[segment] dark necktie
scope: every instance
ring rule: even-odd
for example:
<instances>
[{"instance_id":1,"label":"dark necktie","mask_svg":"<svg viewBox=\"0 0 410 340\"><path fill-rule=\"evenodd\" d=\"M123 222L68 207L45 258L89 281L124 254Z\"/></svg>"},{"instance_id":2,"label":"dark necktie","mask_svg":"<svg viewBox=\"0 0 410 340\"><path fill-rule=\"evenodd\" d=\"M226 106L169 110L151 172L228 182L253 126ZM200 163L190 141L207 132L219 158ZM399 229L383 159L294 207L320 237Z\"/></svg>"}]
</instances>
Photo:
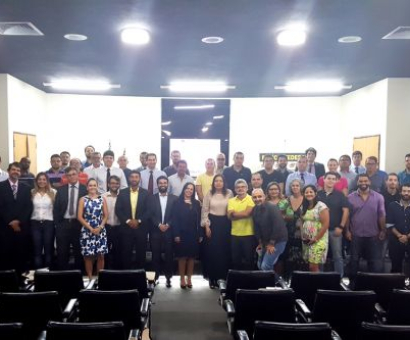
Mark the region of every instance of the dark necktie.
<instances>
[{"instance_id":1,"label":"dark necktie","mask_svg":"<svg viewBox=\"0 0 410 340\"><path fill-rule=\"evenodd\" d=\"M74 185L73 185L71 185L70 190L69 211L68 212L71 218L72 217L75 215L74 209L75 187Z\"/></svg>"},{"instance_id":2,"label":"dark necktie","mask_svg":"<svg viewBox=\"0 0 410 340\"><path fill-rule=\"evenodd\" d=\"M106 190L108 193L109 189L109 180L111 176L109 167L107 170L106 183Z\"/></svg>"},{"instance_id":3,"label":"dark necktie","mask_svg":"<svg viewBox=\"0 0 410 340\"><path fill-rule=\"evenodd\" d=\"M309 170L309 171L307 172L312 173L312 169L313 165L311 164L310 163Z\"/></svg>"},{"instance_id":4,"label":"dark necktie","mask_svg":"<svg viewBox=\"0 0 410 340\"><path fill-rule=\"evenodd\" d=\"M303 186L305 182L304 176L304 173L299 174L301 175L301 181L303 182Z\"/></svg>"},{"instance_id":5,"label":"dark necktie","mask_svg":"<svg viewBox=\"0 0 410 340\"><path fill-rule=\"evenodd\" d=\"M153 193L153 172L151 169L150 174L148 185L148 193L152 195Z\"/></svg>"},{"instance_id":6,"label":"dark necktie","mask_svg":"<svg viewBox=\"0 0 410 340\"><path fill-rule=\"evenodd\" d=\"M355 173L358 174L359 174L359 169L357 165L355 168Z\"/></svg>"},{"instance_id":7,"label":"dark necktie","mask_svg":"<svg viewBox=\"0 0 410 340\"><path fill-rule=\"evenodd\" d=\"M16 199L17 195L17 185L15 184L14 183L11 187L14 199Z\"/></svg>"}]
</instances>

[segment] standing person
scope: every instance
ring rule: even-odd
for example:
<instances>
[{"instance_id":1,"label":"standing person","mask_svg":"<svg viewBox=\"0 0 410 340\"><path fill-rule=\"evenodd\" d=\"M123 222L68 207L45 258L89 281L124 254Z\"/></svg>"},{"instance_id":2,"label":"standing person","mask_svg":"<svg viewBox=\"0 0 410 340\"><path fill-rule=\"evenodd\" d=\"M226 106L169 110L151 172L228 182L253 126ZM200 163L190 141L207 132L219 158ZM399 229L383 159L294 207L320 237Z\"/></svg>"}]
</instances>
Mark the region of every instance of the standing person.
<instances>
[{"instance_id":1,"label":"standing person","mask_svg":"<svg viewBox=\"0 0 410 340\"><path fill-rule=\"evenodd\" d=\"M253 218L255 230L255 235L259 243L257 247L257 251L259 255L258 260L258 268L263 271L274 271L274 266L285 249L287 241L288 235L284 220L280 211L277 207L265 201L265 196L262 189L254 189L252 193L252 198L255 204L255 207L253 211Z\"/></svg>"},{"instance_id":2,"label":"standing person","mask_svg":"<svg viewBox=\"0 0 410 340\"><path fill-rule=\"evenodd\" d=\"M316 186L317 184L317 180L315 175L306 171L307 167L307 157L303 155L298 159L297 166L298 170L290 174L287 178L286 184L285 187L286 196L289 196L291 193L290 183L294 180L297 179L302 183L302 188L306 185L311 185L309 184Z\"/></svg>"},{"instance_id":3,"label":"standing person","mask_svg":"<svg viewBox=\"0 0 410 340\"><path fill-rule=\"evenodd\" d=\"M150 227L150 237L153 267L155 272L155 281L157 281L161 272L161 252L164 251L165 266L162 268L166 278L166 287L171 289L171 281L173 273L173 232L172 228L174 223L173 210L173 206L179 197L168 193L168 178L165 176L159 176L157 180L158 193L149 197L150 218L151 222Z\"/></svg>"},{"instance_id":4,"label":"standing person","mask_svg":"<svg viewBox=\"0 0 410 340\"><path fill-rule=\"evenodd\" d=\"M173 228L173 233L175 244L175 252L178 259L178 267L180 278L180 285L182 289L188 288L192 288L192 277L194 269L194 261L199 252L199 245L203 238L202 228L200 228L201 210L200 203L195 198L195 187L193 183L186 183L183 188L178 200L174 203L173 210L174 221Z\"/></svg>"},{"instance_id":5,"label":"standing person","mask_svg":"<svg viewBox=\"0 0 410 340\"><path fill-rule=\"evenodd\" d=\"M125 177L127 181L128 186L129 184L128 179L131 171L132 170L127 167L129 162L128 163L128 158L124 155L123 155L118 158L117 163L120 169L122 169L124 173Z\"/></svg>"},{"instance_id":6,"label":"standing person","mask_svg":"<svg viewBox=\"0 0 410 340\"><path fill-rule=\"evenodd\" d=\"M215 161L210 158L206 160L205 164L206 172L199 175L196 180L196 189L199 201L202 203L204 199L204 198L211 189L212 184L215 173Z\"/></svg>"},{"instance_id":7,"label":"standing person","mask_svg":"<svg viewBox=\"0 0 410 340\"><path fill-rule=\"evenodd\" d=\"M325 171L325 166L321 163L315 162L316 156L317 156L317 152L315 148L311 147L305 151L305 154L307 158L307 169L308 173L315 175L317 179L324 175Z\"/></svg>"},{"instance_id":8,"label":"standing person","mask_svg":"<svg viewBox=\"0 0 410 340\"><path fill-rule=\"evenodd\" d=\"M279 183L275 182L271 182L267 185L266 192L266 201L278 207L280 211L281 211L284 215L287 208L288 208L289 202L283 196Z\"/></svg>"},{"instance_id":9,"label":"standing person","mask_svg":"<svg viewBox=\"0 0 410 340\"><path fill-rule=\"evenodd\" d=\"M233 269L252 270L254 267L254 261L253 263L256 241L254 234L254 226L252 216L252 212L255 205L251 196L247 194L248 185L245 179L238 179L235 183L234 188L237 195L228 201L228 218L232 221L231 236L231 250Z\"/></svg>"},{"instance_id":10,"label":"standing person","mask_svg":"<svg viewBox=\"0 0 410 340\"><path fill-rule=\"evenodd\" d=\"M8 174L5 170L4 172L0 167L0 182L2 182L8 179ZM0 158L0 165L1 167L1 163L2 159L1 161L1 155Z\"/></svg>"},{"instance_id":11,"label":"standing person","mask_svg":"<svg viewBox=\"0 0 410 340\"><path fill-rule=\"evenodd\" d=\"M113 166L114 160L114 152L110 150L106 150L103 155L103 160L104 166L94 170L95 177L93 178L97 180L99 193L102 194L109 190L108 183L110 176L114 175L120 178L120 188L123 189L128 186L126 178L122 169Z\"/></svg>"},{"instance_id":12,"label":"standing person","mask_svg":"<svg viewBox=\"0 0 410 340\"><path fill-rule=\"evenodd\" d=\"M403 273L403 261L406 254L410 257L410 183L404 183L401 188L401 197L400 202L394 201L389 204L387 215L387 226L390 230L389 235L389 256L391 259L392 264L391 273ZM406 274L409 270L405 270Z\"/></svg>"},{"instance_id":13,"label":"standing person","mask_svg":"<svg viewBox=\"0 0 410 340\"><path fill-rule=\"evenodd\" d=\"M58 189L61 185L61 181L64 174L64 170L62 168L62 160L60 155L58 154L54 154L50 157L50 161L51 167L46 173L47 176L51 185L54 189Z\"/></svg>"},{"instance_id":14,"label":"standing person","mask_svg":"<svg viewBox=\"0 0 410 340\"><path fill-rule=\"evenodd\" d=\"M244 160L244 154L241 152L236 152L233 157L234 164L223 171L223 175L226 181L227 187L229 189L235 194L235 184L238 179L242 179L246 181L247 185L249 185L251 181L251 176L252 174L249 168L243 166Z\"/></svg>"},{"instance_id":15,"label":"standing person","mask_svg":"<svg viewBox=\"0 0 410 340\"><path fill-rule=\"evenodd\" d=\"M86 158L82 163L82 168L85 169L93 164L92 158L94 151L95 153L95 148L91 145L89 145L84 148L84 153Z\"/></svg>"},{"instance_id":16,"label":"standing person","mask_svg":"<svg viewBox=\"0 0 410 340\"><path fill-rule=\"evenodd\" d=\"M284 187L286 182L287 181L287 177L293 172L287 168L288 159L286 155L282 154L279 154L277 158L278 166L277 170L282 176L282 182ZM284 193L284 188L282 190Z\"/></svg>"},{"instance_id":17,"label":"standing person","mask_svg":"<svg viewBox=\"0 0 410 340\"><path fill-rule=\"evenodd\" d=\"M82 170L82 164L79 158L72 158L70 161L69 166L72 168L76 169L78 174L78 180L80 184L85 185L87 184L88 180L88 175L84 172ZM64 173L61 179L61 185L65 185L69 182L68 181L66 174ZM64 171L65 173L65 168Z\"/></svg>"},{"instance_id":18,"label":"standing person","mask_svg":"<svg viewBox=\"0 0 410 340\"><path fill-rule=\"evenodd\" d=\"M405 155L405 169L402 171L398 173L399 181L400 185L409 184L410 182L410 153Z\"/></svg>"},{"instance_id":19,"label":"standing person","mask_svg":"<svg viewBox=\"0 0 410 340\"><path fill-rule=\"evenodd\" d=\"M69 166L71 156L69 152L67 151L63 151L60 153L61 163L61 170L65 171L65 168Z\"/></svg>"},{"instance_id":20,"label":"standing person","mask_svg":"<svg viewBox=\"0 0 410 340\"><path fill-rule=\"evenodd\" d=\"M283 191L283 189L284 183L282 174L278 171L274 170L274 159L272 155L268 154L263 157L263 165L264 169L263 169L258 172L261 176L262 178L262 188L265 192L266 191L267 185L272 182L275 182L280 183L282 191Z\"/></svg>"},{"instance_id":21,"label":"standing person","mask_svg":"<svg viewBox=\"0 0 410 340\"><path fill-rule=\"evenodd\" d=\"M139 158L141 165L141 166L136 169L137 171L141 172L146 169L147 165L147 156L148 152L144 152L146 151L140 153Z\"/></svg>"},{"instance_id":22,"label":"standing person","mask_svg":"<svg viewBox=\"0 0 410 340\"><path fill-rule=\"evenodd\" d=\"M357 176L358 175L361 174L366 173L366 168L363 166L361 164L363 156L362 152L357 150L353 152L352 157L353 161L353 165L351 166L351 170L355 172ZM356 180L355 182L357 182Z\"/></svg>"},{"instance_id":23,"label":"standing person","mask_svg":"<svg viewBox=\"0 0 410 340\"><path fill-rule=\"evenodd\" d=\"M120 229L120 235L122 251L122 265L123 269L132 269L133 265L132 261L134 246L136 252L135 269L144 269L145 265L147 240L149 228L149 214L147 202L149 196L147 191L139 186L141 177L138 171L132 169L129 179L130 187L121 190L117 198L115 208L115 212L119 219L121 224Z\"/></svg>"},{"instance_id":24,"label":"standing person","mask_svg":"<svg viewBox=\"0 0 410 340\"><path fill-rule=\"evenodd\" d=\"M96 259L97 264L97 275L100 270L104 269L104 256L108 253L107 240L107 235L105 227L108 217L107 204L105 200L98 192L98 182L94 179L90 179L87 184L87 190L88 194L79 200L78 215L78 219L82 226L80 239L81 253L84 258L85 268L87 276L91 279L93 275L93 266Z\"/></svg>"},{"instance_id":25,"label":"standing person","mask_svg":"<svg viewBox=\"0 0 410 340\"><path fill-rule=\"evenodd\" d=\"M101 153L99 152L93 152L91 156L92 165L91 163L91 165L87 167L82 167L84 168L84 172L88 175L88 178L96 178L96 171L100 168L102 167L101 160Z\"/></svg>"},{"instance_id":26,"label":"standing person","mask_svg":"<svg viewBox=\"0 0 410 340\"><path fill-rule=\"evenodd\" d=\"M370 188L375 191L379 193L381 193L386 190L385 189L385 183L388 177L386 173L385 172L378 169L378 161L377 157L373 156L371 156L366 159L365 164L366 168L366 172L365 172L369 178L370 182ZM359 176L357 176L355 185L356 184L353 188L353 190L357 190L357 184Z\"/></svg>"},{"instance_id":27,"label":"standing person","mask_svg":"<svg viewBox=\"0 0 410 340\"><path fill-rule=\"evenodd\" d=\"M336 189L337 178L338 173L334 172L327 172L324 176L324 188L318 192L317 196L319 201L324 202L329 209L329 237L330 247L332 254L332 258L334 266L334 270L339 273L342 279L344 272L344 267L342 250L343 232L348 222L349 216L349 205L346 196L341 192Z\"/></svg>"},{"instance_id":28,"label":"standing person","mask_svg":"<svg viewBox=\"0 0 410 340\"><path fill-rule=\"evenodd\" d=\"M44 267L50 267L52 263L54 252L55 227L53 219L53 208L56 192L56 190L51 187L47 173L41 172L36 176L35 183L35 187L32 191L33 211L31 217L31 233L34 249L34 265L36 269ZM44 248L44 262L42 256L43 252Z\"/></svg>"},{"instance_id":29,"label":"standing person","mask_svg":"<svg viewBox=\"0 0 410 340\"><path fill-rule=\"evenodd\" d=\"M22 157L20 161L21 170L21 174L19 178L19 181L29 186L31 190L33 187L34 189L34 182L35 176L34 174L30 172L31 160L27 157Z\"/></svg>"},{"instance_id":30,"label":"standing person","mask_svg":"<svg viewBox=\"0 0 410 340\"><path fill-rule=\"evenodd\" d=\"M164 168L163 170L166 174L169 177L177 173L178 171L178 164L181 159L181 155L180 151L176 150L175 150L171 152L171 160L172 164ZM188 169L186 169L186 174L189 175L190 175L190 173Z\"/></svg>"},{"instance_id":31,"label":"standing person","mask_svg":"<svg viewBox=\"0 0 410 340\"><path fill-rule=\"evenodd\" d=\"M177 164L177 171L178 172L173 175L169 176L168 180L169 180L168 192L176 196L180 196L184 187L186 183L194 183L194 182L193 178L188 175L187 170L187 162L184 160L180 160Z\"/></svg>"},{"instance_id":32,"label":"standing person","mask_svg":"<svg viewBox=\"0 0 410 340\"><path fill-rule=\"evenodd\" d=\"M384 197L375 191L370 189L370 177L366 174L359 174L357 183L358 190L350 194L348 198L351 208L350 223L346 235L347 239L351 241L351 281L354 282L358 269L360 257L365 256L368 262L368 272L381 272L382 268L382 242L386 237Z\"/></svg>"},{"instance_id":33,"label":"standing person","mask_svg":"<svg viewBox=\"0 0 410 340\"><path fill-rule=\"evenodd\" d=\"M105 199L107 204L108 219L105 227L107 234L107 241L108 253L106 257L105 263L107 268L114 269L120 269L121 260L121 256L120 231L120 221L115 213L115 206L117 199L120 187L120 179L118 176L112 175L109 180L109 191L108 191L102 195Z\"/></svg>"},{"instance_id":34,"label":"standing person","mask_svg":"<svg viewBox=\"0 0 410 340\"><path fill-rule=\"evenodd\" d=\"M147 153L147 165L146 169L141 172L141 178L140 187L144 188L151 195L158 193L157 179L162 176L166 176L165 172L160 170L156 166L157 162L157 158L156 154L152 153Z\"/></svg>"},{"instance_id":35,"label":"standing person","mask_svg":"<svg viewBox=\"0 0 410 340\"><path fill-rule=\"evenodd\" d=\"M69 183L58 188L53 208L53 219L56 225L57 262L59 270L67 270L69 263L70 245L73 249L76 270L82 268L82 259L80 247L80 237L81 225L77 218L78 203L80 198L87 194L87 187L79 183L77 169L71 167L65 168L65 174Z\"/></svg>"},{"instance_id":36,"label":"standing person","mask_svg":"<svg viewBox=\"0 0 410 340\"><path fill-rule=\"evenodd\" d=\"M349 192L350 190L355 182L355 181L357 174L353 171L350 169L351 163L351 159L349 155L341 155L339 159L339 173L341 177L346 179L348 183L348 188Z\"/></svg>"},{"instance_id":37,"label":"standing person","mask_svg":"<svg viewBox=\"0 0 410 340\"><path fill-rule=\"evenodd\" d=\"M205 230L205 237L204 241L205 251L205 261L207 265L209 278L209 285L211 289L217 287L217 280L222 279L226 279L227 274L230 264L231 254L230 249L231 227L231 223L227 216L227 208L229 199L233 196L232 191L226 188L226 183L222 175L215 175L211 186L211 190L205 195L202 208L201 219L201 225Z\"/></svg>"},{"instance_id":38,"label":"standing person","mask_svg":"<svg viewBox=\"0 0 410 340\"><path fill-rule=\"evenodd\" d=\"M252 195L252 191L255 189L262 189L263 185L263 180L262 175L258 172L251 174L251 184L249 189L248 190L248 194L251 195Z\"/></svg>"},{"instance_id":39,"label":"standing person","mask_svg":"<svg viewBox=\"0 0 410 340\"><path fill-rule=\"evenodd\" d=\"M215 174L220 174L222 175L224 170L229 166L226 166L226 157L224 153L219 153L216 158L216 165Z\"/></svg>"},{"instance_id":40,"label":"standing person","mask_svg":"<svg viewBox=\"0 0 410 340\"><path fill-rule=\"evenodd\" d=\"M346 196L347 196L348 192L348 182L346 178L342 177L341 176L337 171L339 165L336 159L332 158L327 162L328 171L334 173L336 176L336 182L334 186L334 189L341 192ZM324 186L324 176L323 176L318 179L318 181L317 186L318 190L323 190Z\"/></svg>"},{"instance_id":41,"label":"standing person","mask_svg":"<svg viewBox=\"0 0 410 340\"><path fill-rule=\"evenodd\" d=\"M32 204L30 192L30 188L24 184L19 180L21 171L19 162L14 162L9 165L7 170L9 177L6 181L0 182L0 270L15 269L19 275L26 269L27 251L27 244L29 232L30 220L32 209Z\"/></svg>"},{"instance_id":42,"label":"standing person","mask_svg":"<svg viewBox=\"0 0 410 340\"><path fill-rule=\"evenodd\" d=\"M312 185L304 186L303 192L302 217L303 222L301 235L302 239L302 251L304 260L309 264L309 270L313 272L318 272L320 269L320 264L324 264L326 262L328 247L329 212L328 207L322 202L318 200L316 187Z\"/></svg>"}]
</instances>

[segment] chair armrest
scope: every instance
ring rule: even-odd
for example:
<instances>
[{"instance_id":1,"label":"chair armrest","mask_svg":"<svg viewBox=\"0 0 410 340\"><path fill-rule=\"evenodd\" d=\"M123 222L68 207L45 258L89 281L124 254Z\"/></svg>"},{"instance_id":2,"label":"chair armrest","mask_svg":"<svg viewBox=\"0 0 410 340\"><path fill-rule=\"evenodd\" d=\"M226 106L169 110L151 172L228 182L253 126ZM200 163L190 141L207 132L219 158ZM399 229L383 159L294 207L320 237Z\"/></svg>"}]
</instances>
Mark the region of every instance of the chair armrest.
<instances>
[{"instance_id":1,"label":"chair armrest","mask_svg":"<svg viewBox=\"0 0 410 340\"><path fill-rule=\"evenodd\" d=\"M334 340L342 340L342 339L338 333L336 331L332 330L331 333L331 339Z\"/></svg>"},{"instance_id":2,"label":"chair armrest","mask_svg":"<svg viewBox=\"0 0 410 340\"><path fill-rule=\"evenodd\" d=\"M228 317L232 317L235 316L235 308L234 303L230 300L229 299L224 301L224 309L226 310Z\"/></svg>"},{"instance_id":3,"label":"chair armrest","mask_svg":"<svg viewBox=\"0 0 410 340\"><path fill-rule=\"evenodd\" d=\"M281 277L279 277L278 280L278 285L282 288L284 289L288 289L289 288L289 284Z\"/></svg>"},{"instance_id":4,"label":"chair armrest","mask_svg":"<svg viewBox=\"0 0 410 340\"><path fill-rule=\"evenodd\" d=\"M312 316L312 313L303 301L304 300L299 299L295 299L295 303L297 311L301 314L304 319L307 320Z\"/></svg>"},{"instance_id":5,"label":"chair armrest","mask_svg":"<svg viewBox=\"0 0 410 340\"><path fill-rule=\"evenodd\" d=\"M386 322L386 318L387 314L386 310L378 303L376 303L375 306L375 314L376 320L378 323L382 323L382 324Z\"/></svg>"},{"instance_id":6,"label":"chair armrest","mask_svg":"<svg viewBox=\"0 0 410 340\"><path fill-rule=\"evenodd\" d=\"M66 321L70 319L71 319L72 315L74 314L76 305L77 303L77 299L70 299L63 312L63 320Z\"/></svg>"},{"instance_id":7,"label":"chair armrest","mask_svg":"<svg viewBox=\"0 0 410 340\"><path fill-rule=\"evenodd\" d=\"M142 301L141 305L140 312L142 316L148 316L149 312L150 303L150 299L148 298L144 298Z\"/></svg>"},{"instance_id":8,"label":"chair armrest","mask_svg":"<svg viewBox=\"0 0 410 340\"><path fill-rule=\"evenodd\" d=\"M36 339L39 340L46 340L46 336L47 332L44 330L45 331L41 331L41 333L40 333L38 338Z\"/></svg>"},{"instance_id":9,"label":"chair armrest","mask_svg":"<svg viewBox=\"0 0 410 340\"><path fill-rule=\"evenodd\" d=\"M246 332L247 331L242 330L238 330L237 332L238 340L249 340L249 338Z\"/></svg>"},{"instance_id":10,"label":"chair armrest","mask_svg":"<svg viewBox=\"0 0 410 340\"><path fill-rule=\"evenodd\" d=\"M351 290L348 285L347 286L344 282L340 282L341 289L344 291L349 291Z\"/></svg>"},{"instance_id":11,"label":"chair armrest","mask_svg":"<svg viewBox=\"0 0 410 340\"><path fill-rule=\"evenodd\" d=\"M96 279L92 279L90 280L89 280L85 287L85 289L89 289L87 290L93 289L96 283Z\"/></svg>"},{"instance_id":12,"label":"chair armrest","mask_svg":"<svg viewBox=\"0 0 410 340\"><path fill-rule=\"evenodd\" d=\"M217 281L219 289L221 293L225 293L226 291L226 281L224 280L219 280Z\"/></svg>"},{"instance_id":13,"label":"chair armrest","mask_svg":"<svg viewBox=\"0 0 410 340\"><path fill-rule=\"evenodd\" d=\"M129 340L138 340L140 337L140 330L136 329L131 329L130 332L128 339Z\"/></svg>"}]
</instances>

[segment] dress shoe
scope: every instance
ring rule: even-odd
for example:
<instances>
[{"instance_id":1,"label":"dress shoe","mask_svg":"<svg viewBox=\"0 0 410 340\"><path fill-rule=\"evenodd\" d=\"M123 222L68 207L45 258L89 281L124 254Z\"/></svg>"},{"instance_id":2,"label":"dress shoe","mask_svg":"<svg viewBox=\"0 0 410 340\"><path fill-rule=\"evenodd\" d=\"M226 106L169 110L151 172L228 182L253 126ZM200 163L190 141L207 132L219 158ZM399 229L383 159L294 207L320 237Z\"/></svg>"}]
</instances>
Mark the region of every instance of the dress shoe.
<instances>
[{"instance_id":1,"label":"dress shoe","mask_svg":"<svg viewBox=\"0 0 410 340\"><path fill-rule=\"evenodd\" d=\"M170 279L166 279L166 286L167 288L171 288L172 287L171 280Z\"/></svg>"}]
</instances>

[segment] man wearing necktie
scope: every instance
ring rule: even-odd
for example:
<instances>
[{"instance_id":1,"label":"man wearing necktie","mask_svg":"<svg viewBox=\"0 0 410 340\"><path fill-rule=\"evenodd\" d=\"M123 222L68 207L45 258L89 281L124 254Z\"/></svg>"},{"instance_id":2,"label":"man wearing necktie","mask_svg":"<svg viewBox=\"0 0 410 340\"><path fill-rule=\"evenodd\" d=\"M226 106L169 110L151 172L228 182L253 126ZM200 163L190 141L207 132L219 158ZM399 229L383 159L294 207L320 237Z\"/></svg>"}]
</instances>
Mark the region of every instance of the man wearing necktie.
<instances>
[{"instance_id":1,"label":"man wearing necktie","mask_svg":"<svg viewBox=\"0 0 410 340\"><path fill-rule=\"evenodd\" d=\"M321 163L315 162L317 151L312 146L305 151L306 158L307 156L308 168L308 172L311 174L315 175L317 179L325 175L325 169L323 164Z\"/></svg>"},{"instance_id":2,"label":"man wearing necktie","mask_svg":"<svg viewBox=\"0 0 410 340\"><path fill-rule=\"evenodd\" d=\"M115 161L114 155L114 151L108 150L103 153L103 161L104 165L94 170L94 172L90 178L94 177L98 184L98 190L100 194L104 194L104 193L109 191L109 185L108 187L110 177L114 175L120 178L120 189L123 189L129 186L123 170L117 167L113 167L114 159Z\"/></svg>"},{"instance_id":3,"label":"man wearing necktie","mask_svg":"<svg viewBox=\"0 0 410 340\"><path fill-rule=\"evenodd\" d=\"M157 160L156 154L152 153L147 153L147 168L141 172L141 178L140 187L141 187L147 190L149 195L153 195L158 193L157 179L161 176L166 176L165 172L162 171L156 168Z\"/></svg>"},{"instance_id":4,"label":"man wearing necktie","mask_svg":"<svg viewBox=\"0 0 410 340\"><path fill-rule=\"evenodd\" d=\"M30 188L19 180L21 172L20 164L17 162L9 164L8 171L9 179L0 183L0 270L15 269L19 275L27 269L27 262L28 258L27 247L29 240L29 225L32 209L32 205Z\"/></svg>"},{"instance_id":5,"label":"man wearing necktie","mask_svg":"<svg viewBox=\"0 0 410 340\"><path fill-rule=\"evenodd\" d=\"M286 196L289 196L291 194L291 190L290 185L294 179L298 179L302 182L304 187L305 186L311 184L316 186L317 185L317 181L316 176L312 174L307 171L308 165L307 160L307 156L303 155L299 158L297 165L297 169L298 170L293 173L289 174L289 175L286 182L285 189Z\"/></svg>"},{"instance_id":6,"label":"man wearing necktie","mask_svg":"<svg viewBox=\"0 0 410 340\"><path fill-rule=\"evenodd\" d=\"M357 175L360 174L366 173L366 168L363 166L361 164L363 157L363 155L361 151L357 151L357 150L353 152L352 157L353 163L351 168Z\"/></svg>"}]
</instances>

